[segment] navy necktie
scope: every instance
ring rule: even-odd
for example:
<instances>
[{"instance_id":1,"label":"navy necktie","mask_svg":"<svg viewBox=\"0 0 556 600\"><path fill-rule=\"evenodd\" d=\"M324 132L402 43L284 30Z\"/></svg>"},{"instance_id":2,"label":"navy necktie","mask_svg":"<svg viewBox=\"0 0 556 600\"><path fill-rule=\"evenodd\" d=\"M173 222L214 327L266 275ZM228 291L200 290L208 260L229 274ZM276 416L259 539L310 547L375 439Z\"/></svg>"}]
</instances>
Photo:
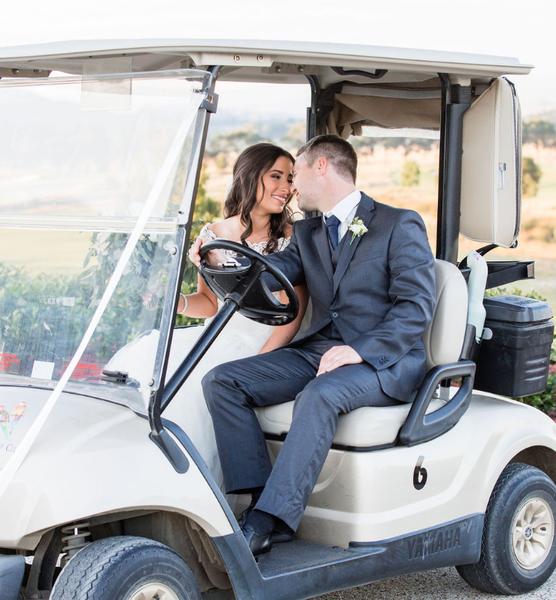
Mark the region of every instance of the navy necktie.
<instances>
[{"instance_id":1,"label":"navy necktie","mask_svg":"<svg viewBox=\"0 0 556 600\"><path fill-rule=\"evenodd\" d=\"M339 237L339 229L340 221L335 215L331 215L325 218L325 222L328 230L328 234L331 245L334 251L338 245Z\"/></svg>"}]
</instances>

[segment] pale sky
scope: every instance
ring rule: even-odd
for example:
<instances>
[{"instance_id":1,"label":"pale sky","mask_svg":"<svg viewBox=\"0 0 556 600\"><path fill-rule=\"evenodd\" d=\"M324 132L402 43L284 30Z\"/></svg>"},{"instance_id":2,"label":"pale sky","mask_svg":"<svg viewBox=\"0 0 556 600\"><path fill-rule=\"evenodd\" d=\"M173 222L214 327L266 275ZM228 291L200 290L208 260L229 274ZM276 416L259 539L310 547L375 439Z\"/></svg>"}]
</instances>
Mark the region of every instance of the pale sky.
<instances>
[{"instance_id":1,"label":"pale sky","mask_svg":"<svg viewBox=\"0 0 556 600\"><path fill-rule=\"evenodd\" d=\"M81 39L140 38L185 38L264 39L333 42L457 51L517 57L521 62L536 65L530 76L513 76L526 115L556 108L556 79L555 42L556 2L552 0L468 0L464 3L445 0L291 0L276 2L257 0L95 0L86 3L74 0L11 0L4 0L0 22L0 46ZM285 106L284 101L276 97L276 104Z\"/></svg>"}]
</instances>

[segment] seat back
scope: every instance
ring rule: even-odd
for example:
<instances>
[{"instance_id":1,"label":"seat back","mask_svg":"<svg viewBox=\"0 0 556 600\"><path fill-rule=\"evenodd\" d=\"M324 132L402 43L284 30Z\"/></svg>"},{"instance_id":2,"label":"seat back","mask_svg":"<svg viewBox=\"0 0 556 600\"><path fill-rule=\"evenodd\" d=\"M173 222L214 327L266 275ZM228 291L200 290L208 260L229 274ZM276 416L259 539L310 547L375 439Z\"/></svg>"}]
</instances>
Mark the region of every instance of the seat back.
<instances>
[{"instance_id":1,"label":"seat back","mask_svg":"<svg viewBox=\"0 0 556 600\"><path fill-rule=\"evenodd\" d=\"M464 340L467 322L468 298L467 286L464 278L459 269L451 263L437 259L435 263L436 287L436 304L432 320L422 338L425 346L427 359L427 371L434 367L439 365L457 362L460 357Z\"/></svg>"}]
</instances>

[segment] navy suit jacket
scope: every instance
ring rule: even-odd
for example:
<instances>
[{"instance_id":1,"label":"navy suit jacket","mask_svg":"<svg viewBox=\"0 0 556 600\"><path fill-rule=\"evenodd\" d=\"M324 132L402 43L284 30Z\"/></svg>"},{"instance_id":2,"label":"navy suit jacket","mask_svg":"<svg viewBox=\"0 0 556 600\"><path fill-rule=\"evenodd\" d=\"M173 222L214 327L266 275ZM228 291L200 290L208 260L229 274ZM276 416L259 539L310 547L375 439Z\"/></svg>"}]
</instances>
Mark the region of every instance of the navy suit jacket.
<instances>
[{"instance_id":1,"label":"navy suit jacket","mask_svg":"<svg viewBox=\"0 0 556 600\"><path fill-rule=\"evenodd\" d=\"M426 359L422 336L432 317L435 303L434 259L427 238L425 226L420 216L415 211L394 208L377 202L363 193L355 215L366 224L369 231L351 242L352 233L347 231L335 272L332 264L327 231L321 216L294 223L291 244L282 252L273 254L268 257L288 278L294 285L306 283L312 302L312 317L310 327L289 346L297 346L333 321L345 343L357 351L360 356L376 370L383 391L390 396L404 402L412 401L425 375Z\"/></svg>"}]
</instances>

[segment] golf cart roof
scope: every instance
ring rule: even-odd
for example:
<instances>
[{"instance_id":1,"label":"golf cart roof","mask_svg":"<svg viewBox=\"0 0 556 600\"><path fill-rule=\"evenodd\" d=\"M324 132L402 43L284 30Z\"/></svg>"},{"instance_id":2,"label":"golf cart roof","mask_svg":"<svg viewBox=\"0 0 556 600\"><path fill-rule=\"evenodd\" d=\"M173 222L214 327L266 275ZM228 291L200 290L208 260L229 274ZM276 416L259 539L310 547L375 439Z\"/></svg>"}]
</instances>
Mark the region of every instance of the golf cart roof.
<instances>
[{"instance_id":1,"label":"golf cart roof","mask_svg":"<svg viewBox=\"0 0 556 600\"><path fill-rule=\"evenodd\" d=\"M339 73L335 70L388 70L380 78L381 84L424 81L441 73L474 80L486 80L508 74L528 74L532 65L523 64L515 58L426 50L315 42L270 41L252 40L209 40L165 39L138 40L136 39L71 41L0 48L0 77L44 77L46 73L54 70L77 74L91 73L86 64L97 63L96 73L102 72L99 60L114 61L131 60L131 68L135 72L177 68L206 67L214 65L224 66L218 79L233 81L270 81L278 83L306 83L306 75L318 75L324 86L339 81L370 82L368 75Z\"/></svg>"}]
</instances>

